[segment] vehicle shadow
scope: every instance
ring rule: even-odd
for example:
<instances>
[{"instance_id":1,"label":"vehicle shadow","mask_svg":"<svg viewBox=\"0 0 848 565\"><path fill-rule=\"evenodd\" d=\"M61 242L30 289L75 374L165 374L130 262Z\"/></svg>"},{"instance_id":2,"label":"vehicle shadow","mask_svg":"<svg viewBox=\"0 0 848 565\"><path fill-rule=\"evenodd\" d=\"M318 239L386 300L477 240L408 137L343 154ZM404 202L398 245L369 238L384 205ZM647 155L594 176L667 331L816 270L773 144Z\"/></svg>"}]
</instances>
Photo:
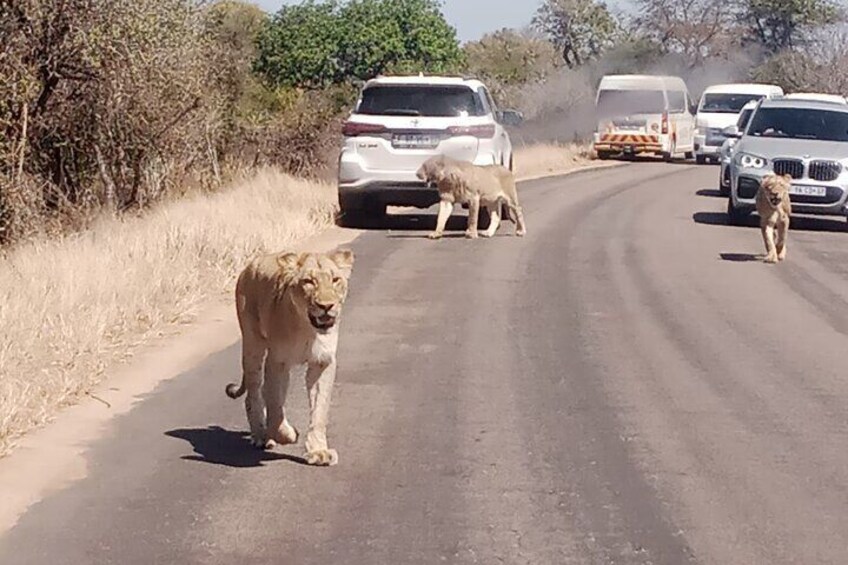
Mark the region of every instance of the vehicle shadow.
<instances>
[{"instance_id":1,"label":"vehicle shadow","mask_svg":"<svg viewBox=\"0 0 848 565\"><path fill-rule=\"evenodd\" d=\"M371 217L341 218L338 223L345 227L364 230L383 231L413 231L430 232L436 229L436 214L412 213L410 214L389 214L379 217ZM448 220L445 230L449 232L464 232L468 224L468 216L454 214ZM483 224L488 224L481 218L478 227L485 230ZM414 237L427 237L426 233ZM446 238L453 234L445 234Z\"/></svg>"},{"instance_id":2,"label":"vehicle shadow","mask_svg":"<svg viewBox=\"0 0 848 565\"><path fill-rule=\"evenodd\" d=\"M727 198L721 194L719 190L715 189L702 189L695 192L696 196L715 198Z\"/></svg>"},{"instance_id":3,"label":"vehicle shadow","mask_svg":"<svg viewBox=\"0 0 848 565\"><path fill-rule=\"evenodd\" d=\"M790 231L807 232L821 232L848 233L848 223L844 219L840 220L832 218L809 216L792 216ZM717 226L728 226L727 215L723 212L698 212L692 215L694 222L699 224ZM744 220L742 227L755 228L759 228L759 219L754 213Z\"/></svg>"},{"instance_id":4,"label":"vehicle shadow","mask_svg":"<svg viewBox=\"0 0 848 565\"><path fill-rule=\"evenodd\" d=\"M222 466L236 468L246 468L261 467L268 462L281 460L306 465L305 459L295 456L256 448L248 441L249 433L226 430L218 426L212 426L205 428L193 428L172 430L165 433L166 436L186 441L190 443L196 455L185 455L182 460L202 462Z\"/></svg>"}]
</instances>

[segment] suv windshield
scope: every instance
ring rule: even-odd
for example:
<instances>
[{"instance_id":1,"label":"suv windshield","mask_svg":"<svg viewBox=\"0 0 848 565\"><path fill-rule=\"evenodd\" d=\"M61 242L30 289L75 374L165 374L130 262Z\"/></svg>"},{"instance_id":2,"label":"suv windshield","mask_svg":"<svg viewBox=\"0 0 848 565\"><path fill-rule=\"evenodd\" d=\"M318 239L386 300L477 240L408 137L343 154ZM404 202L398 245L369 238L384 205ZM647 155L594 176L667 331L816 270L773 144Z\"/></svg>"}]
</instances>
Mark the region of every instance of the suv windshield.
<instances>
[{"instance_id":1,"label":"suv windshield","mask_svg":"<svg viewBox=\"0 0 848 565\"><path fill-rule=\"evenodd\" d=\"M665 112L666 106L663 91L657 90L601 90L598 97L597 112L599 118L609 118L627 116L637 114L660 114Z\"/></svg>"},{"instance_id":2,"label":"suv windshield","mask_svg":"<svg viewBox=\"0 0 848 565\"><path fill-rule=\"evenodd\" d=\"M361 101L356 111L360 114L435 117L461 117L486 115L486 111L479 97L469 88L461 86L452 86L404 85L400 86L388 85L371 86L363 91Z\"/></svg>"},{"instance_id":3,"label":"suv windshield","mask_svg":"<svg viewBox=\"0 0 848 565\"><path fill-rule=\"evenodd\" d=\"M747 134L758 137L777 137L782 138L848 142L848 112L840 112L817 109L799 108L760 108L756 113L751 121Z\"/></svg>"},{"instance_id":4,"label":"suv windshield","mask_svg":"<svg viewBox=\"0 0 848 565\"><path fill-rule=\"evenodd\" d=\"M763 99L764 95L748 94L709 93L704 95L699 112L712 113L729 113L738 114L743 107L750 101Z\"/></svg>"}]
</instances>

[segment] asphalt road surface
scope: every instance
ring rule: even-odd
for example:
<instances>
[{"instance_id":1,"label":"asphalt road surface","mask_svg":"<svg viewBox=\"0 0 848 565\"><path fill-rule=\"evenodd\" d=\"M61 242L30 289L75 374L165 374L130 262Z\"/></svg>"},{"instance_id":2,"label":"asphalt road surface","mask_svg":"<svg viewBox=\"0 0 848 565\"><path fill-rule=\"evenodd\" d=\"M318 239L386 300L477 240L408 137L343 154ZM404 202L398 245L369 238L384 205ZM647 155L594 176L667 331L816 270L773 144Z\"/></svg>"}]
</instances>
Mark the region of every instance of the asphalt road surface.
<instances>
[{"instance_id":1,"label":"asphalt road surface","mask_svg":"<svg viewBox=\"0 0 848 565\"><path fill-rule=\"evenodd\" d=\"M724 202L714 191L717 168L642 162L619 168L527 183L521 189L530 235L513 239L509 223L495 240L425 239L434 217L409 214L368 232L353 244L358 257L343 326L338 383L331 413L330 440L341 456L338 468L313 468L302 465L300 445L262 454L248 447L242 405L223 396L224 383L238 379L238 348L221 351L182 377L166 383L113 426L106 438L87 454L89 477L31 508L0 542L0 564L308 564L383 565L452 563L509 564L846 564L848 553L848 224L840 218L799 220L790 234L788 262L765 266L757 228L724 226ZM304 427L305 390L299 380L290 395L296 426Z\"/></svg>"}]
</instances>

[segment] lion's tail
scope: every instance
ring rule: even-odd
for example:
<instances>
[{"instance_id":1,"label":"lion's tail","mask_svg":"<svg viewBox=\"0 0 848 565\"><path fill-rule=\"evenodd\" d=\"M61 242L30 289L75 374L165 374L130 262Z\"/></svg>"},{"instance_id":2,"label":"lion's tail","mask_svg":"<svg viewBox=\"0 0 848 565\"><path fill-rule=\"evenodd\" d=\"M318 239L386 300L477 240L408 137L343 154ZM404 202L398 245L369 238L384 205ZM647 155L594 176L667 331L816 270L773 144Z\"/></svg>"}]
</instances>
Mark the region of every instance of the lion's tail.
<instances>
[{"instance_id":1,"label":"lion's tail","mask_svg":"<svg viewBox=\"0 0 848 565\"><path fill-rule=\"evenodd\" d=\"M246 389L244 381L239 385L235 383L231 383L227 385L225 391L228 397L232 399L237 399L245 393Z\"/></svg>"}]
</instances>

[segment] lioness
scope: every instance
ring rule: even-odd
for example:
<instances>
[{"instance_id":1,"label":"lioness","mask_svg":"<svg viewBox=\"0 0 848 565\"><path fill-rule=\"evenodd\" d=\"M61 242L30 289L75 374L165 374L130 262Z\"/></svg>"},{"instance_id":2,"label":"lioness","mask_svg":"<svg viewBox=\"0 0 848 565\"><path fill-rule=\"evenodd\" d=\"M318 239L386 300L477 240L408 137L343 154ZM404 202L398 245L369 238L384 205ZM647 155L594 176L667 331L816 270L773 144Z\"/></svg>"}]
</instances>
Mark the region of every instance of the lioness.
<instances>
[{"instance_id":1,"label":"lioness","mask_svg":"<svg viewBox=\"0 0 848 565\"><path fill-rule=\"evenodd\" d=\"M494 237L500 223L501 206L505 202L509 214L516 224L516 236L522 236L526 234L523 211L519 204L515 179L511 171L500 165L478 166L468 162L456 160L446 156L439 156L428 159L416 172L419 179L436 185L441 196L436 230L428 236L432 239L441 238L455 203L465 203L469 205L468 225L465 236L474 239L478 237L477 229L479 212L481 204L487 209L490 217L489 229L483 233L484 237Z\"/></svg>"},{"instance_id":2,"label":"lioness","mask_svg":"<svg viewBox=\"0 0 848 565\"><path fill-rule=\"evenodd\" d=\"M767 253L765 260L768 263L776 263L785 259L787 252L786 242L790 225L791 205L789 193L792 177L788 175L779 176L772 174L763 177L756 196L756 206L760 221L760 225ZM775 229L778 231L775 239Z\"/></svg>"},{"instance_id":3,"label":"lioness","mask_svg":"<svg viewBox=\"0 0 848 565\"><path fill-rule=\"evenodd\" d=\"M353 253L346 249L328 254L306 253L286 253L263 256L251 263L240 275L236 289L237 313L243 339L242 350L243 378L240 387L233 383L226 387L227 396L235 399L247 393L245 404L252 442L257 447L269 449L277 445L297 443L300 434L287 420L284 407L292 368L307 364L306 379L310 409L310 424L305 441L306 459L310 465L335 465L338 461L338 452L329 448L326 435L331 395L335 377L339 318L347 293L354 260Z\"/></svg>"}]
</instances>

